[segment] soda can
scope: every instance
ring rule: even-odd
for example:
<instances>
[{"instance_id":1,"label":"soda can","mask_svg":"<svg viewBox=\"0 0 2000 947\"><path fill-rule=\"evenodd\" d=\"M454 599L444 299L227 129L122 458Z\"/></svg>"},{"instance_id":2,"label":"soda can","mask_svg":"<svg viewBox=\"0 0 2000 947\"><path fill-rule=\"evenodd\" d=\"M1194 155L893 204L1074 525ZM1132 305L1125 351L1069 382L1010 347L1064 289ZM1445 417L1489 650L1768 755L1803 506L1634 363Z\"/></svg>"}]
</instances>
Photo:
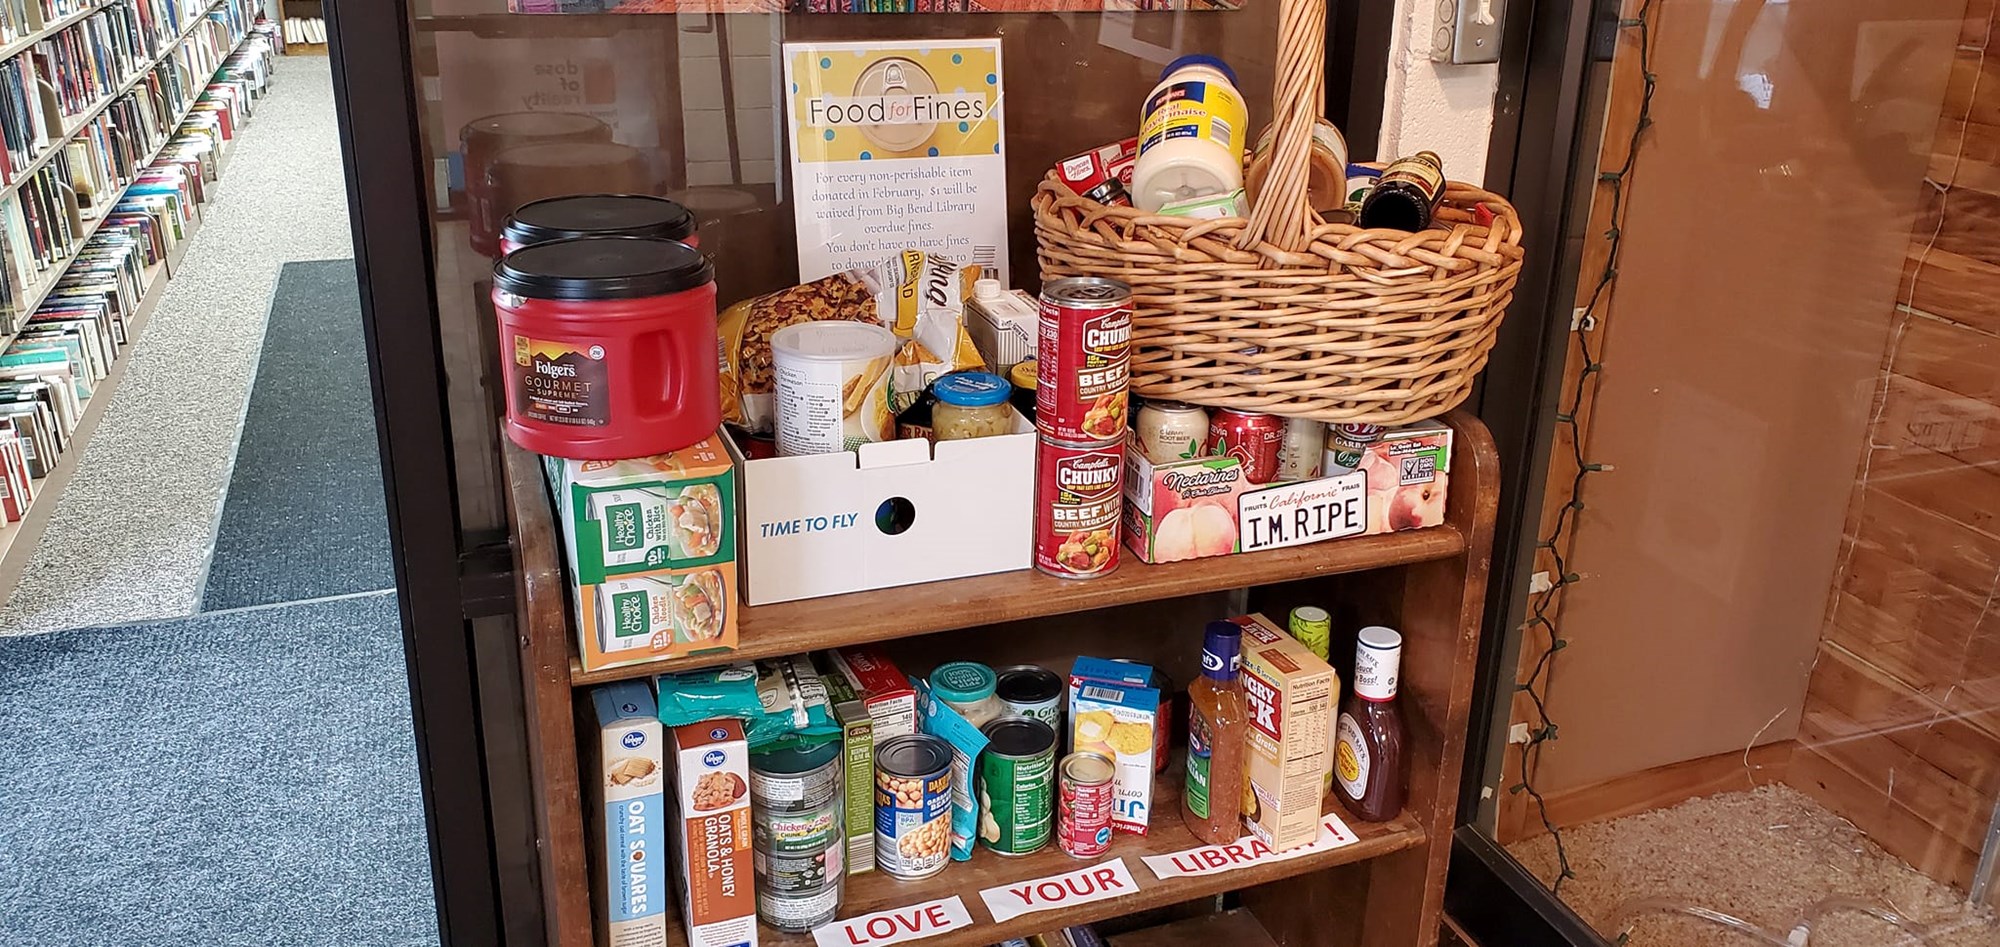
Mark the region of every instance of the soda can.
<instances>
[{"instance_id":1,"label":"soda can","mask_svg":"<svg viewBox=\"0 0 2000 947\"><path fill-rule=\"evenodd\" d=\"M1034 561L1037 569L1062 578L1089 578L1111 573L1118 565L1123 498L1124 442L1097 445L1068 443L1044 437L1039 438L1037 454L1035 547Z\"/></svg>"},{"instance_id":2,"label":"soda can","mask_svg":"<svg viewBox=\"0 0 2000 947\"><path fill-rule=\"evenodd\" d=\"M1111 759L1101 754L1088 752L1074 752L1064 758L1059 771L1059 793L1057 813L1057 835L1060 846L1066 854L1078 858L1097 858L1108 850L1112 836L1112 821L1115 799L1113 780L1115 768Z\"/></svg>"},{"instance_id":3,"label":"soda can","mask_svg":"<svg viewBox=\"0 0 2000 947\"><path fill-rule=\"evenodd\" d=\"M1341 423L1331 426L1329 442L1324 450L1323 472L1329 476L1350 472L1359 469L1368 448L1382 437L1384 430L1381 426L1370 424Z\"/></svg>"},{"instance_id":4,"label":"soda can","mask_svg":"<svg viewBox=\"0 0 2000 947\"><path fill-rule=\"evenodd\" d=\"M1285 419L1273 415L1229 409L1217 409L1211 418L1207 446L1208 455L1236 458L1240 461L1246 482L1256 484L1270 483L1278 477L1279 453L1285 427Z\"/></svg>"},{"instance_id":5,"label":"soda can","mask_svg":"<svg viewBox=\"0 0 2000 947\"><path fill-rule=\"evenodd\" d=\"M1305 418L1287 418L1279 449L1278 479L1286 481L1308 480L1321 476L1327 429L1325 423Z\"/></svg>"},{"instance_id":6,"label":"soda can","mask_svg":"<svg viewBox=\"0 0 2000 947\"><path fill-rule=\"evenodd\" d=\"M1130 286L1118 281L1099 278L1073 277L1050 280L1044 286L1040 301L1037 357L1036 424L1044 438L1076 444L1101 444L1125 440L1127 425L1127 394L1133 315Z\"/></svg>"},{"instance_id":7,"label":"soda can","mask_svg":"<svg viewBox=\"0 0 2000 947\"><path fill-rule=\"evenodd\" d=\"M1046 721L1023 716L1007 716L987 723L981 730L990 742L979 758L977 783L980 805L978 838L981 845L1003 856L1029 855L1046 847L1053 833L1054 781L1056 731Z\"/></svg>"},{"instance_id":8,"label":"soda can","mask_svg":"<svg viewBox=\"0 0 2000 947\"><path fill-rule=\"evenodd\" d=\"M877 747L875 780L876 864L884 873L902 880L922 879L943 870L949 861L952 797L952 751L945 739L929 734L905 734L886 741Z\"/></svg>"}]
</instances>

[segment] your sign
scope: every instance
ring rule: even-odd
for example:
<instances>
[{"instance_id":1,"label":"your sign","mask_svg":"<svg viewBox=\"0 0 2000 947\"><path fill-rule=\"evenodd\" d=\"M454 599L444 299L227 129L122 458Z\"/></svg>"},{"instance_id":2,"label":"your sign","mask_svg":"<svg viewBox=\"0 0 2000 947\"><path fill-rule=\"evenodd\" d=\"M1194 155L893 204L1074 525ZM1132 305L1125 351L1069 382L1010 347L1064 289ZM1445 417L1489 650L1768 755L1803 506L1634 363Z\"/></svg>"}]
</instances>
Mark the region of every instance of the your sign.
<instances>
[{"instance_id":1,"label":"your sign","mask_svg":"<svg viewBox=\"0 0 2000 947\"><path fill-rule=\"evenodd\" d=\"M1063 874L1009 883L982 891L981 896L996 922L1003 922L1020 915L1074 906L1138 892L1139 888L1122 858Z\"/></svg>"}]
</instances>

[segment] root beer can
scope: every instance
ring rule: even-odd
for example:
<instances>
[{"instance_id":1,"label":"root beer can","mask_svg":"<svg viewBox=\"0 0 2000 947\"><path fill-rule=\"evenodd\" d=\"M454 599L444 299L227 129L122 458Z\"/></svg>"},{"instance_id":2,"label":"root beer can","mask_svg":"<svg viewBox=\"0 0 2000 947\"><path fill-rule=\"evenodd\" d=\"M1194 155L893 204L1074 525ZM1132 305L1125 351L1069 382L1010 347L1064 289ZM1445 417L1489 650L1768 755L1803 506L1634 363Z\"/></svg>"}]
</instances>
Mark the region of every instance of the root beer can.
<instances>
[{"instance_id":1,"label":"root beer can","mask_svg":"<svg viewBox=\"0 0 2000 947\"><path fill-rule=\"evenodd\" d=\"M1133 321L1130 286L1118 281L1091 277L1068 277L1045 282L1040 302L1036 423L1044 438L1075 444L1123 443L1127 427L1127 391Z\"/></svg>"},{"instance_id":2,"label":"root beer can","mask_svg":"<svg viewBox=\"0 0 2000 947\"><path fill-rule=\"evenodd\" d=\"M1058 441L1045 436L1040 438L1037 449L1035 566L1044 573L1065 578L1090 578L1110 573L1117 567L1120 538L1125 443L1081 444Z\"/></svg>"}]
</instances>

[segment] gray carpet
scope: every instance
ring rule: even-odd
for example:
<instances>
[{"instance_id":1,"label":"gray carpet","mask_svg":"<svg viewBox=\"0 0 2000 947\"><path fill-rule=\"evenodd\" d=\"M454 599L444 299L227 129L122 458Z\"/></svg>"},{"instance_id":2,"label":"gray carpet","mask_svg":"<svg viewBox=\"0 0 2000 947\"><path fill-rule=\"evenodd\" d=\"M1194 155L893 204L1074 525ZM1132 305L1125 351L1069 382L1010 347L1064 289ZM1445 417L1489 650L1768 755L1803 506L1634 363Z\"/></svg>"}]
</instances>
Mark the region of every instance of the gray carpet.
<instances>
[{"instance_id":1,"label":"gray carpet","mask_svg":"<svg viewBox=\"0 0 2000 947\"><path fill-rule=\"evenodd\" d=\"M285 263L273 296L262 352L246 412L202 602L205 611L386 589L394 586L378 449L353 260Z\"/></svg>"},{"instance_id":2,"label":"gray carpet","mask_svg":"<svg viewBox=\"0 0 2000 947\"><path fill-rule=\"evenodd\" d=\"M383 593L133 625L0 639L0 880L0 943L9 947L278 945L419 947L437 940L395 596Z\"/></svg>"}]
</instances>

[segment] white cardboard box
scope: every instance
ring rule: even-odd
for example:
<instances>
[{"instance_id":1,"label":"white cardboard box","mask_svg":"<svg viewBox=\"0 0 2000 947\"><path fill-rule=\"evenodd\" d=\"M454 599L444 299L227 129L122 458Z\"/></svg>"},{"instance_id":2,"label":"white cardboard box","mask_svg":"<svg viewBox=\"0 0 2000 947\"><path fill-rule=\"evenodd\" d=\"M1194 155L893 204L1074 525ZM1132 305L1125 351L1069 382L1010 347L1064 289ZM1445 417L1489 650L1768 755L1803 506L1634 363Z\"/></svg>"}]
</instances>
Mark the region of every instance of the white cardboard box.
<instances>
[{"instance_id":1,"label":"white cardboard box","mask_svg":"<svg viewBox=\"0 0 2000 947\"><path fill-rule=\"evenodd\" d=\"M1037 436L1032 423L1016 414L1016 434L932 443L919 438L863 445L856 451L746 460L732 443L739 475L742 524L739 552L747 605L758 605L1020 569L1031 567Z\"/></svg>"}]
</instances>

